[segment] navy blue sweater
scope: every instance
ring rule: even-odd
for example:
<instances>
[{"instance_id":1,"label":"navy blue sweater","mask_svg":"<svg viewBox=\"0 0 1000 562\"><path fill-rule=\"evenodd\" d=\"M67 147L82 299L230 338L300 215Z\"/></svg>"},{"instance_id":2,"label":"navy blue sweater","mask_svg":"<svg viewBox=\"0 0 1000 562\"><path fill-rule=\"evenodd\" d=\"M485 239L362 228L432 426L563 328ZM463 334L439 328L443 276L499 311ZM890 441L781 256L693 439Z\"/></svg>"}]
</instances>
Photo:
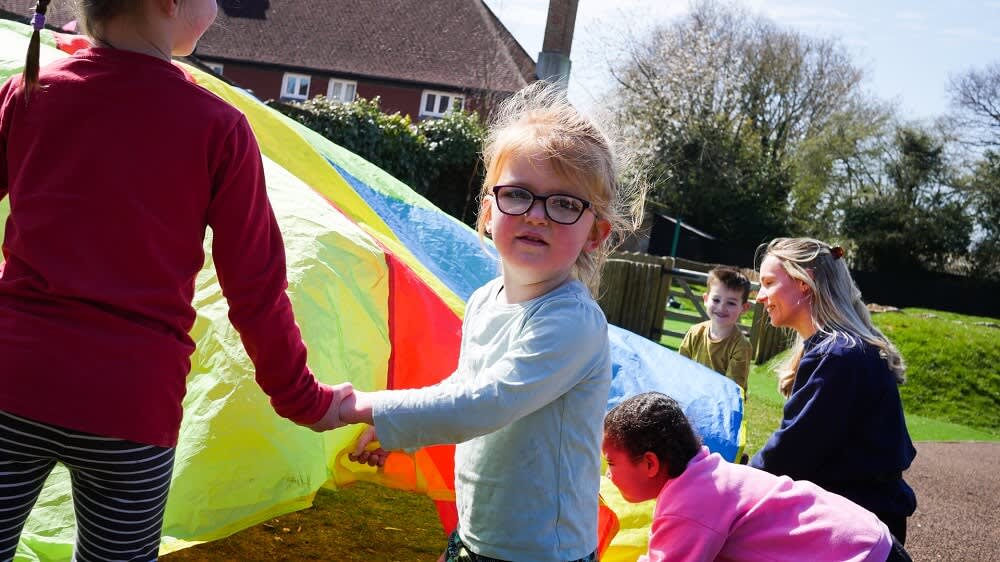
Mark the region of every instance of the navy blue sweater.
<instances>
[{"instance_id":1,"label":"navy blue sweater","mask_svg":"<svg viewBox=\"0 0 1000 562\"><path fill-rule=\"evenodd\" d=\"M909 467L916 453L906 427L895 377L876 348L858 339L851 341L818 332L805 341L805 350L799 365L792 393L785 405L781 426L750 462L751 466L779 475L786 475L796 480L807 480L849 499L873 512L891 515L910 516L916 508L915 494L902 478L901 473Z\"/></svg>"}]
</instances>

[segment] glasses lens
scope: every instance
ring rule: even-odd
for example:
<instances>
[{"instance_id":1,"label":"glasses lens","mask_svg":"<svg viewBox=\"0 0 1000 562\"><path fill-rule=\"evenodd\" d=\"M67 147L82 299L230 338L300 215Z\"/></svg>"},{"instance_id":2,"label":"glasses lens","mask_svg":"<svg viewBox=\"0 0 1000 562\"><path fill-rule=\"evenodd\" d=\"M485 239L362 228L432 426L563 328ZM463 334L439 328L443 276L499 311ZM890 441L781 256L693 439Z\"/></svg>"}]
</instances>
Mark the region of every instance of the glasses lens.
<instances>
[{"instance_id":1,"label":"glasses lens","mask_svg":"<svg viewBox=\"0 0 1000 562\"><path fill-rule=\"evenodd\" d=\"M507 214L517 215L526 212L534 201L534 196L528 190L515 186L502 186L496 192L496 200L500 211Z\"/></svg>"},{"instance_id":2,"label":"glasses lens","mask_svg":"<svg viewBox=\"0 0 1000 562\"><path fill-rule=\"evenodd\" d=\"M546 210L549 216L556 222L567 224L575 223L582 214L585 208L583 201L575 197L562 195L549 196L546 202Z\"/></svg>"}]
</instances>

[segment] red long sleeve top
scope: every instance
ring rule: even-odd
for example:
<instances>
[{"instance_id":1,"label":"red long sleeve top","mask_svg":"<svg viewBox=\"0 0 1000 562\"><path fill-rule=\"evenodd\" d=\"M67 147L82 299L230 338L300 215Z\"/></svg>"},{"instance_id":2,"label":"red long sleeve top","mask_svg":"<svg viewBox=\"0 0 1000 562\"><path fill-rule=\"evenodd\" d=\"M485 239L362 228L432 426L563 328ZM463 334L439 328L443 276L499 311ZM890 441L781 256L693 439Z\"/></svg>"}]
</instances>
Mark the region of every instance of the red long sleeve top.
<instances>
[{"instance_id":1,"label":"red long sleeve top","mask_svg":"<svg viewBox=\"0 0 1000 562\"><path fill-rule=\"evenodd\" d=\"M11 212L6 224L2 249L6 262L0 274L0 410L74 430L162 446L176 445L193 342L188 333L195 319L192 303L195 277L204 263L203 243L207 226L212 227L212 255L231 318L256 369L256 378L278 414L300 423L316 422L333 399L328 387L319 384L306 365L306 351L288 299L283 241L267 197L260 154L252 130L242 113L187 79L182 71L167 61L131 52L93 47L42 68L39 88L26 103L18 76L0 87L0 197L9 196Z\"/></svg>"}]
</instances>

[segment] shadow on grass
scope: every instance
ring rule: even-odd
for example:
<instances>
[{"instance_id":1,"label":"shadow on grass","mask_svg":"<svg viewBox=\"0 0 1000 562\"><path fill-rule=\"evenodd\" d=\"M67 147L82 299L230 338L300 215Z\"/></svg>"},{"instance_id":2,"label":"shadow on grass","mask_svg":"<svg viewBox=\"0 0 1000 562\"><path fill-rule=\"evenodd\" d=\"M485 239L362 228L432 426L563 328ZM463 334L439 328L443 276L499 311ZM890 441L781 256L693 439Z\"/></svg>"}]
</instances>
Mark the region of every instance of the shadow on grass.
<instances>
[{"instance_id":1,"label":"shadow on grass","mask_svg":"<svg viewBox=\"0 0 1000 562\"><path fill-rule=\"evenodd\" d=\"M315 497L313 507L276 518L222 539L199 545L160 557L161 562L283 561L392 562L435 561L444 549L446 538L432 501L424 495L394 490L361 482L336 491L320 490Z\"/></svg>"}]
</instances>

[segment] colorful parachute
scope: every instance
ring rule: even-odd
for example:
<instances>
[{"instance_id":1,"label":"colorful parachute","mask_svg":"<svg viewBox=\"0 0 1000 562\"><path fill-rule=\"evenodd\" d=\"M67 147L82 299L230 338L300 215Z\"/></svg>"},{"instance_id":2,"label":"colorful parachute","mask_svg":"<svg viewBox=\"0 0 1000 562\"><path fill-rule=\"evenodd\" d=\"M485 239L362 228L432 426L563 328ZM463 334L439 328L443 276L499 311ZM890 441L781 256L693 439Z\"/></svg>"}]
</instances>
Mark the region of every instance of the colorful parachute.
<instances>
[{"instance_id":1,"label":"colorful parachute","mask_svg":"<svg viewBox=\"0 0 1000 562\"><path fill-rule=\"evenodd\" d=\"M309 365L325 383L347 380L364 390L426 386L443 378L455 367L465 298L498 272L493 250L479 241L475 233L378 168L265 106L248 94L194 68L179 63L192 79L246 113L263 152L270 196L286 242L291 299L309 349ZM196 341L170 499L167 509L161 553L220 538L284 513L308 507L320 486L335 488L359 480L425 493L437 503L444 528L454 527L453 447L430 447L411 454L394 453L382 471L346 462L345 452L361 429L353 426L319 435L277 417L254 382L252 366L226 316L227 311L210 258L198 278L195 305L199 315L191 334ZM612 328L614 380L608 407L637 392L658 389L677 398L710 448L733 460L742 446L742 394L736 385L658 345L623 330ZM25 529L18 552L18 560L69 560L72 551L74 518L70 503L68 474L59 467L49 479ZM626 506L607 481L601 491L619 517L621 527L603 560L632 560L644 550L650 506ZM0 20L0 80L20 72L30 30L24 25ZM82 39L43 31L42 64L72 52ZM6 199L0 206L0 218L7 219Z\"/></svg>"}]
</instances>

